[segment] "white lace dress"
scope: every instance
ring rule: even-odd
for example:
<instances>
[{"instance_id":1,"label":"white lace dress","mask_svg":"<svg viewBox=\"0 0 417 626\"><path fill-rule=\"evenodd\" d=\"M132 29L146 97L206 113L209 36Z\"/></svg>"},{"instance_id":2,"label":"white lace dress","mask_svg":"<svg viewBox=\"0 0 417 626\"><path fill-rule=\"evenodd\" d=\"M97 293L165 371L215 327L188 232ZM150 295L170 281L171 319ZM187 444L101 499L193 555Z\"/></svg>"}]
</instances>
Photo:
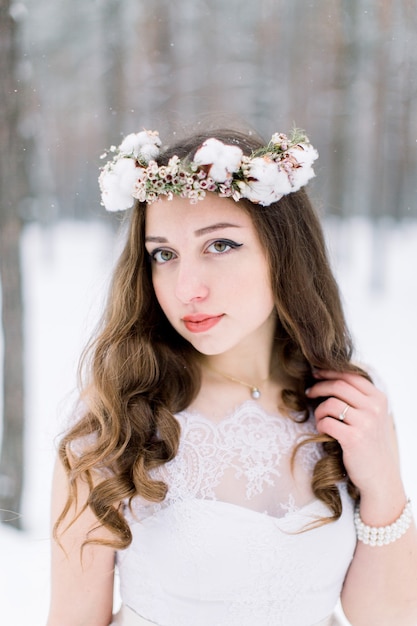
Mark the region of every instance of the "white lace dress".
<instances>
[{"instance_id":1,"label":"white lace dress","mask_svg":"<svg viewBox=\"0 0 417 626\"><path fill-rule=\"evenodd\" d=\"M131 546L116 555L123 603L135 613L161 626L311 626L329 617L335 607L355 546L352 503L344 488L340 488L344 512L338 521L305 531L306 525L330 513L325 505L314 498L310 485L312 469L320 454L317 444L309 444L299 449L293 473L290 464L294 441L315 431L310 423L298 424L287 417L267 414L256 401L250 400L216 424L202 415L186 411L177 415L182 431L179 451L174 460L153 471L153 477L164 480L169 486L168 496L162 504L149 503L138 497L133 500L133 511L125 510L133 535Z\"/></svg>"}]
</instances>

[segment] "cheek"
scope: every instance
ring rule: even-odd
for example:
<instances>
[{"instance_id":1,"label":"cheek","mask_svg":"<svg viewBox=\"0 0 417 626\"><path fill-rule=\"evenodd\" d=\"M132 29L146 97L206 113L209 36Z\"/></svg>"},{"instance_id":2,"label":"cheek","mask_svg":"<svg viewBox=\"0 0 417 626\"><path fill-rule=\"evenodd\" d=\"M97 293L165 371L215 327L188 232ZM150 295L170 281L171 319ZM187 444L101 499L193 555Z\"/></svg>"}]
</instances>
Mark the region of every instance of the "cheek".
<instances>
[{"instance_id":1,"label":"cheek","mask_svg":"<svg viewBox=\"0 0 417 626\"><path fill-rule=\"evenodd\" d=\"M264 290L264 295L265 301L270 308L273 309L275 308L275 299L273 291L269 281L265 283Z\"/></svg>"},{"instance_id":2,"label":"cheek","mask_svg":"<svg viewBox=\"0 0 417 626\"><path fill-rule=\"evenodd\" d=\"M234 281L232 288L236 293L240 291L247 294L247 298L257 302L259 307L260 308L269 307L269 305L273 306L274 302L274 296L269 276L269 272L268 268L248 268L248 271L244 273L240 281Z\"/></svg>"}]
</instances>

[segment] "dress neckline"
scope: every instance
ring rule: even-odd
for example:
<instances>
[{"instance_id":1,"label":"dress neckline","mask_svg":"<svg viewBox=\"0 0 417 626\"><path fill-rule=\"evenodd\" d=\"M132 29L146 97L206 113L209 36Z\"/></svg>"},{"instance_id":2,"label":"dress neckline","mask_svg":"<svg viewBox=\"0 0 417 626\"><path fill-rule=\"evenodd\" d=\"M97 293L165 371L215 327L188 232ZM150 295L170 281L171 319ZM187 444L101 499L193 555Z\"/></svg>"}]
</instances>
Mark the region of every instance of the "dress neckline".
<instances>
[{"instance_id":1,"label":"dress neckline","mask_svg":"<svg viewBox=\"0 0 417 626\"><path fill-rule=\"evenodd\" d=\"M250 408L250 412L254 417L259 416L271 419L287 420L296 425L312 423L309 420L303 421L295 419L297 415L301 416L302 412L293 412L294 418L289 415L282 414L277 407L276 411L267 411L258 400L248 399L233 407L229 411L225 412L224 416L217 420L213 420L204 413L195 409L187 408L175 414L176 417L190 418L196 420L204 422L214 427L219 427L231 421L235 421L238 416L247 415Z\"/></svg>"}]
</instances>

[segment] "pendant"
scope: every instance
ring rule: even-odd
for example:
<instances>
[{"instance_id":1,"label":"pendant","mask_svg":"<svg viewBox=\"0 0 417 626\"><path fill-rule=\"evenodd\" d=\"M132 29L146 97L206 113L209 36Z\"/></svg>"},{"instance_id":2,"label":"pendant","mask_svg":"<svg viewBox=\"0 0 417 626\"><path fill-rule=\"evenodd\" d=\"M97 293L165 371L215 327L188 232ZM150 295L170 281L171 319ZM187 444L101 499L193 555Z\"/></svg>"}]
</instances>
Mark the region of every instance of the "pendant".
<instances>
[{"instance_id":1,"label":"pendant","mask_svg":"<svg viewBox=\"0 0 417 626\"><path fill-rule=\"evenodd\" d=\"M256 400L260 398L261 397L261 393L259 389L255 386L251 388L251 397Z\"/></svg>"}]
</instances>

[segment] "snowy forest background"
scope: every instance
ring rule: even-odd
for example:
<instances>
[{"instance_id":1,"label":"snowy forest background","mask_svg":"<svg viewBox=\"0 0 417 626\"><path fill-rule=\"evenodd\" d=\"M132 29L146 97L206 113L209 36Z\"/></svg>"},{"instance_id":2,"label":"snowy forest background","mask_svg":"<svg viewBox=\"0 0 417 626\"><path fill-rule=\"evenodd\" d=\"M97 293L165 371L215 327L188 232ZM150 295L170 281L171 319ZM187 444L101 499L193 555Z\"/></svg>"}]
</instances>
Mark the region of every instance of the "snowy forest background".
<instances>
[{"instance_id":1,"label":"snowy forest background","mask_svg":"<svg viewBox=\"0 0 417 626\"><path fill-rule=\"evenodd\" d=\"M45 623L48 599L48 524L50 481L56 437L68 417L75 394L77 358L99 314L108 278L119 248L118 217L106 215L99 203L97 176L102 151L128 133L145 128L158 129L164 143L198 126L252 126L267 138L275 131L289 131L294 124L305 129L320 155L311 192L325 223L329 246L357 347L357 356L376 370L387 387L397 421L404 476L410 496L417 502L415 447L417 428L414 408L417 288L417 8L415 0L257 0L256 4L235 0L59 0L0 0L0 269L2 325L0 343L0 508L21 513L12 521L7 513L0 517L0 602L5 623L16 625Z\"/></svg>"}]
</instances>

